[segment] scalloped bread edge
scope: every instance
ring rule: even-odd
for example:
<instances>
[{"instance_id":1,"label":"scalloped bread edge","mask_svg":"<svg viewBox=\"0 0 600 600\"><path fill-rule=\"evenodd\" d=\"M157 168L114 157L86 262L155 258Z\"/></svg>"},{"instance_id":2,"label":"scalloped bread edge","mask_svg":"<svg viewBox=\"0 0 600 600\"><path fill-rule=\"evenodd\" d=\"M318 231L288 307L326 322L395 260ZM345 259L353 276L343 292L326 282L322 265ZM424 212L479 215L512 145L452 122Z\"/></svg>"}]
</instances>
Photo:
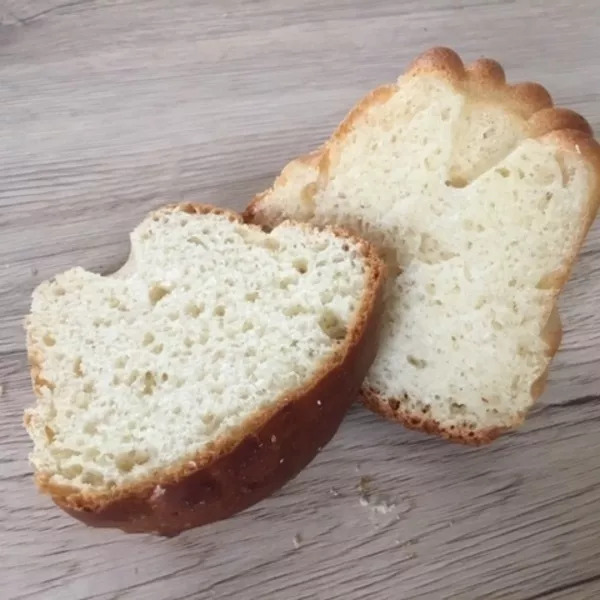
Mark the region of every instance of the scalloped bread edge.
<instances>
[{"instance_id":1,"label":"scalloped bread edge","mask_svg":"<svg viewBox=\"0 0 600 600\"><path fill-rule=\"evenodd\" d=\"M552 98L546 89L538 83L528 82L508 85L502 66L494 60L483 58L465 66L459 55L449 48L435 47L420 55L412 64L403 76L409 78L432 74L449 82L463 93L483 101L491 101L526 120L531 138L537 138L566 152L575 153L586 163L593 182L581 234L566 258L567 268L550 276L547 284L555 292L548 310L549 318L542 335L547 344L547 356L551 359L556 353L561 342L562 330L556 302L557 298L567 279L587 233L596 215L600 202L600 146L594 138L591 127L581 115L569 109L554 107ZM318 150L289 162L269 189L255 197L244 211L245 221L270 226L274 225L273 219L262 211L263 203L268 204L269 196L275 189L288 186L301 186L301 194L311 195L320 177L326 177L332 147L341 142L352 130L354 125L371 107L386 102L398 88L398 84L385 84L371 91L351 110L329 139ZM519 426L526 416L525 412L518 413L509 425L472 431L466 428L451 429L430 418L396 409L397 399L384 397L372 389L363 387L361 391L362 400L368 408L386 418L401 423L411 429L437 435L448 440L473 445L489 443L502 434ZM543 392L548 373L548 368L531 387L532 405Z\"/></svg>"},{"instance_id":2,"label":"scalloped bread edge","mask_svg":"<svg viewBox=\"0 0 600 600\"><path fill-rule=\"evenodd\" d=\"M386 268L374 248L365 241L337 228L325 228L334 235L346 238L362 252L368 269L364 295L344 342L304 386L285 394L268 408L252 415L237 428L215 440L195 456L141 481L106 492L94 493L52 483L48 474L34 473L39 491L50 495L55 503L69 514L89 525L119 528L127 532L152 532L169 536L175 535L186 529L226 518L260 501L281 487L300 472L335 434L347 410L359 394L360 386L377 353L379 324L383 308L383 286ZM34 391L39 397L42 386L53 386L43 372L44 357L41 349L27 345ZM199 204L171 205L165 209L202 215L210 213L227 216L231 221L243 223L241 216L232 211ZM301 228L314 229L311 225L297 224ZM28 427L27 413L24 426Z\"/></svg>"}]
</instances>

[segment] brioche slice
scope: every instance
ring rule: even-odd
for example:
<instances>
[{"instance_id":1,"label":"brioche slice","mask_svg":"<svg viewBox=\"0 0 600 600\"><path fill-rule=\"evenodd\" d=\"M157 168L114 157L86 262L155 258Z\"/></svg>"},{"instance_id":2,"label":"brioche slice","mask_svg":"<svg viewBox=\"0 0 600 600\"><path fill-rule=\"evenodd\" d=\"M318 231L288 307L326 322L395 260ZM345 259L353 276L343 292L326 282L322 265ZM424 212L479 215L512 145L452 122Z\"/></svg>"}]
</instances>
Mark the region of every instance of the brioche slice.
<instances>
[{"instance_id":1,"label":"brioche slice","mask_svg":"<svg viewBox=\"0 0 600 600\"><path fill-rule=\"evenodd\" d=\"M115 276L101 276L75 267L36 288L27 324L28 351L38 406L26 411L25 425L35 445L31 457L38 487L70 514L92 525L119 527L127 531L172 534L228 516L266 497L299 472L331 438L354 398L376 352L384 266L371 245L342 232L286 223L265 234L259 227L244 225L237 214L198 205L181 205L156 211L132 232L130 261Z\"/></svg>"},{"instance_id":2,"label":"brioche slice","mask_svg":"<svg viewBox=\"0 0 600 600\"><path fill-rule=\"evenodd\" d=\"M501 65L484 58L465 68L457 53L438 47L422 55L395 84L381 86L361 100L322 148L287 165L270 190L255 198L245 213L246 220L271 227L287 217L312 223L341 225L379 246L391 272L380 350L362 389L365 404L379 414L403 424L461 442L483 443L518 425L543 387L548 365L560 342L560 324L554 305L597 209L600 196L600 150L585 119L571 111L554 107L547 91L534 82L507 86Z\"/></svg>"}]
</instances>

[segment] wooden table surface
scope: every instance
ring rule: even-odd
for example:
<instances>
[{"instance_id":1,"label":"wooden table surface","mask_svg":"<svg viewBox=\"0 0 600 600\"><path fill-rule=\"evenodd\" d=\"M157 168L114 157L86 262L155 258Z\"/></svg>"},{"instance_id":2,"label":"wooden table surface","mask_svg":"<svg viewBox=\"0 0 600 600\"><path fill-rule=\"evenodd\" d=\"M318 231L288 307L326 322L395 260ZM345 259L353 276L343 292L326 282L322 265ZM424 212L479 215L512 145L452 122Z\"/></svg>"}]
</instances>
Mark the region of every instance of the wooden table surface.
<instances>
[{"instance_id":1,"label":"wooden table surface","mask_svg":"<svg viewBox=\"0 0 600 600\"><path fill-rule=\"evenodd\" d=\"M466 449L404 430L356 407L319 458L278 494L232 519L169 539L88 529L64 515L34 489L27 459L30 444L21 425L23 408L32 402L21 324L35 283L75 264L100 272L116 270L128 252L128 232L148 211L164 203L186 199L240 208L269 183L287 160L318 145L364 92L397 76L415 54L433 45L452 45L470 60L485 54L501 60L512 80L538 79L550 89L557 101L585 114L597 131L600 127L600 13L598 1L366 0L199 1L187 0L0 0L0 383L2 387L0 431L0 597L13 599L176 600L203 598L244 599L582 599L600 599L600 221L594 227L561 302L565 331L563 346L553 365L548 389L522 429L484 449ZM370 478L370 502L361 501L361 478Z\"/></svg>"}]
</instances>

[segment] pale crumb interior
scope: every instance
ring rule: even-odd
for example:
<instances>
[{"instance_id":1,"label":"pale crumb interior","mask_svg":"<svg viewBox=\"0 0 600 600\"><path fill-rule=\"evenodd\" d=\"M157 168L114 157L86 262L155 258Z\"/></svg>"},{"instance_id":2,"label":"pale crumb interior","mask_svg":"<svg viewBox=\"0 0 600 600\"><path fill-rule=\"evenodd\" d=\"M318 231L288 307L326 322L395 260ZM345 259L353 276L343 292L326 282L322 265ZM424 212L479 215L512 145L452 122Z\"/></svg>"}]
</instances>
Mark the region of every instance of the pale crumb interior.
<instances>
[{"instance_id":1,"label":"pale crumb interior","mask_svg":"<svg viewBox=\"0 0 600 600\"><path fill-rule=\"evenodd\" d=\"M563 152L547 142L527 138L527 125L522 118L483 98L470 99L442 79L425 75L400 80L397 92L385 103L372 106L342 141L333 143L325 177L318 177L318 170L299 161L289 164L276 186L258 208L272 222L287 217L346 226L378 245L392 270L382 346L365 384L389 400L391 407L417 419L435 420L450 430L477 430L514 424L532 403L531 388L549 363L544 333L557 285L553 275L564 274L583 229L590 192L590 173L576 152Z\"/></svg>"},{"instance_id":2,"label":"pale crumb interior","mask_svg":"<svg viewBox=\"0 0 600 600\"><path fill-rule=\"evenodd\" d=\"M38 473L51 476L51 483L98 490L137 481L193 457L210 443L311 380L350 334L366 290L369 267L358 243L328 233L285 224L268 234L220 216L161 211L141 224L132 235L132 254L127 266L113 277L104 277L76 268L35 290L28 327L30 353L41 362L42 391L36 407L27 412L28 430L35 443L31 459Z\"/></svg>"}]
</instances>

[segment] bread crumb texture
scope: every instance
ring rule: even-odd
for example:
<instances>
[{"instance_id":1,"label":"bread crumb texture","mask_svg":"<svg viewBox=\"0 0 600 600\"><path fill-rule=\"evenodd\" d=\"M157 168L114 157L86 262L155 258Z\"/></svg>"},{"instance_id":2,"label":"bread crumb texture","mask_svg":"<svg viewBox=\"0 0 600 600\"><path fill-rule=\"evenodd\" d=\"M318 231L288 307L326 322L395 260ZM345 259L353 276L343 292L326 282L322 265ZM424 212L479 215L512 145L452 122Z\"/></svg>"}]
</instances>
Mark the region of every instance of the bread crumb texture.
<instances>
[{"instance_id":1,"label":"bread crumb texture","mask_svg":"<svg viewBox=\"0 0 600 600\"><path fill-rule=\"evenodd\" d=\"M532 387L543 376L561 334L547 328L556 299L599 202L598 169L600 153L584 118L564 109L554 109L548 93L538 84L506 85L501 66L484 59L465 69L456 53L439 48L422 56L396 84L376 89L359 104L320 151L288 164L271 189L253 201L245 214L256 222L275 223L284 218L344 226L377 245L388 263L390 280L381 347L364 387L373 408L408 424L461 438L511 426L520 421L533 400Z\"/></svg>"},{"instance_id":2,"label":"bread crumb texture","mask_svg":"<svg viewBox=\"0 0 600 600\"><path fill-rule=\"evenodd\" d=\"M308 383L339 348L353 325L367 285L369 269L361 242L303 226L283 224L267 234L226 214L190 214L184 210L166 209L149 216L131 235L131 260L114 276L100 276L77 267L36 288L27 325L29 354L38 401L36 407L26 411L26 426L35 446L30 458L37 472L52 485L96 492L145 480L163 468L190 464L195 456L253 415L279 402L284 395ZM157 485L153 493L157 498L165 491Z\"/></svg>"}]
</instances>

